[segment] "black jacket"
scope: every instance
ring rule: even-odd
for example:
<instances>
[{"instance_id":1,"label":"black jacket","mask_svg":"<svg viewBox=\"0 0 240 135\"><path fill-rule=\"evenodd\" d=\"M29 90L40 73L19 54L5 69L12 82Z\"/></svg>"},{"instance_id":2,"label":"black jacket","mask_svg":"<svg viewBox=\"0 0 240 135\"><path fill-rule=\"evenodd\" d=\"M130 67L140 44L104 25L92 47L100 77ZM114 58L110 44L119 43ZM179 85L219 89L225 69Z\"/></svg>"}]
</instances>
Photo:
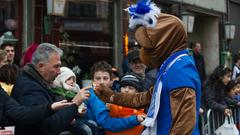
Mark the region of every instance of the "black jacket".
<instances>
[{"instance_id":1,"label":"black jacket","mask_svg":"<svg viewBox=\"0 0 240 135\"><path fill-rule=\"evenodd\" d=\"M0 126L2 127L11 125L15 125L16 123L21 124L29 124L36 123L41 121L45 118L53 113L53 112L51 109L51 104L47 104L39 105L35 107L26 107L21 105L17 103L14 99L7 95L7 94L0 86Z\"/></svg>"},{"instance_id":2,"label":"black jacket","mask_svg":"<svg viewBox=\"0 0 240 135\"><path fill-rule=\"evenodd\" d=\"M222 84L210 84L206 86L206 88L203 93L203 97L206 109L212 109L218 111L224 112L225 109L230 107L227 106L235 106L237 103L237 101L228 97L225 91L226 91L226 86L225 86Z\"/></svg>"},{"instance_id":3,"label":"black jacket","mask_svg":"<svg viewBox=\"0 0 240 135\"><path fill-rule=\"evenodd\" d=\"M12 95L19 103L28 106L33 106L55 102L54 96L53 95L50 91L50 87L49 86L31 64L27 64L24 68L16 83L13 88ZM45 119L41 122L35 124L23 125L17 125L15 129L15 134L18 135L56 135L65 130L67 130L70 125L70 124L77 114L77 108L76 104L71 106L67 107L58 111L54 113L50 116Z\"/></svg>"},{"instance_id":4,"label":"black jacket","mask_svg":"<svg viewBox=\"0 0 240 135\"><path fill-rule=\"evenodd\" d=\"M203 58L202 54L198 53L193 53L193 56L195 63L197 69L201 80L202 85L203 83L204 82L206 77L205 66L204 58Z\"/></svg>"}]
</instances>

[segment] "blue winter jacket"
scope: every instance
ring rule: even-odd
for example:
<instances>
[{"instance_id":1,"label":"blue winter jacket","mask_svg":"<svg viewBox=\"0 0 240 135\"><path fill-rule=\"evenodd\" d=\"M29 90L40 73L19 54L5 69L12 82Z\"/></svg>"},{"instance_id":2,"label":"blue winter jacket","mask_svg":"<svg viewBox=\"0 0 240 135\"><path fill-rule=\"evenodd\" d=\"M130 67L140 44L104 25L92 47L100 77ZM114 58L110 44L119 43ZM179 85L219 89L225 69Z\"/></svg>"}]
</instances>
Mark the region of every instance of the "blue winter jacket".
<instances>
[{"instance_id":1,"label":"blue winter jacket","mask_svg":"<svg viewBox=\"0 0 240 135\"><path fill-rule=\"evenodd\" d=\"M136 116L133 116L125 118L113 118L109 115L109 111L104 103L97 97L93 91L93 89L90 90L91 95L89 99L85 102L87 106L87 111L86 115L87 119L93 120L97 122L100 126L107 130L112 132L116 132L124 130L135 127L135 126L139 125L139 123Z\"/></svg>"}]
</instances>

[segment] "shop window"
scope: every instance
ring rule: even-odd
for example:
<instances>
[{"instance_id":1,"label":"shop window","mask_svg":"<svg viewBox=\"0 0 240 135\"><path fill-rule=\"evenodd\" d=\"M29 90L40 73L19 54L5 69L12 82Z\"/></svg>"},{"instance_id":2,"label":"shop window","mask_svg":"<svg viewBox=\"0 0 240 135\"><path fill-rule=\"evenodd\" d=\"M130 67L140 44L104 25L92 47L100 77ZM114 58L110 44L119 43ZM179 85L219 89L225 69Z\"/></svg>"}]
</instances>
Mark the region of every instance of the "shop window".
<instances>
[{"instance_id":1,"label":"shop window","mask_svg":"<svg viewBox=\"0 0 240 135\"><path fill-rule=\"evenodd\" d=\"M7 24L8 26L6 26L6 23L9 19L11 19L15 21L16 23L16 14L17 4L17 0L10 0L12 1L6 0L1 0L0 3L0 35L1 35L5 32L11 30L11 31L15 31L17 26L15 25L13 29L13 26L10 26L12 24Z\"/></svg>"},{"instance_id":2,"label":"shop window","mask_svg":"<svg viewBox=\"0 0 240 135\"><path fill-rule=\"evenodd\" d=\"M21 41L22 33L22 20L23 16L22 7L22 0L0 0L0 36L2 36L5 32L10 31L11 31L14 37L18 39L10 43L15 44L15 57L14 62L17 64L19 64L22 52L22 39Z\"/></svg>"},{"instance_id":3,"label":"shop window","mask_svg":"<svg viewBox=\"0 0 240 135\"><path fill-rule=\"evenodd\" d=\"M113 18L114 20L113 13L113 2L106 0L95 0L97 1L92 0L74 1L68 1L65 17L61 17L60 19L62 26L62 33L60 47L63 48L65 55L67 55L63 61L64 64L70 67L77 65L81 68L83 72L89 73L92 64L100 60L105 60L112 64L113 58Z\"/></svg>"},{"instance_id":4,"label":"shop window","mask_svg":"<svg viewBox=\"0 0 240 135\"><path fill-rule=\"evenodd\" d=\"M40 43L47 42L52 43L58 46L60 38L59 26L59 22L55 20L57 20L55 16L47 16L47 7L46 0L35 0L35 4L34 21L34 40L36 43Z\"/></svg>"}]
</instances>

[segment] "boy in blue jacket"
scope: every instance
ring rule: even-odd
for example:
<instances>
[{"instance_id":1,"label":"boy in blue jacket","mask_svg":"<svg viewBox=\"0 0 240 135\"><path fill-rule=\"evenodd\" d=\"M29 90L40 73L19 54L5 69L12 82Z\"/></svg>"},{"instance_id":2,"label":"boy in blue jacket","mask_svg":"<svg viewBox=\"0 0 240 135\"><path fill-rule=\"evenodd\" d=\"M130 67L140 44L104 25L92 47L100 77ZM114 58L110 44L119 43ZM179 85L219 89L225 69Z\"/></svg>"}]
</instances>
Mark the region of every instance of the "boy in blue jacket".
<instances>
[{"instance_id":1,"label":"boy in blue jacket","mask_svg":"<svg viewBox=\"0 0 240 135\"><path fill-rule=\"evenodd\" d=\"M86 118L96 121L99 125L100 126L105 129L112 132L116 132L132 128L138 125L144 120L144 116L132 116L125 118L113 118L109 115L109 111L106 106L104 102L99 99L94 93L94 89L90 89L91 96L90 97L86 102L87 108ZM108 87L110 87L112 82L111 83L112 68L110 64L109 64L105 61L101 61L94 64L91 69L91 73L92 79L97 85L98 87L98 84L103 84Z\"/></svg>"}]
</instances>

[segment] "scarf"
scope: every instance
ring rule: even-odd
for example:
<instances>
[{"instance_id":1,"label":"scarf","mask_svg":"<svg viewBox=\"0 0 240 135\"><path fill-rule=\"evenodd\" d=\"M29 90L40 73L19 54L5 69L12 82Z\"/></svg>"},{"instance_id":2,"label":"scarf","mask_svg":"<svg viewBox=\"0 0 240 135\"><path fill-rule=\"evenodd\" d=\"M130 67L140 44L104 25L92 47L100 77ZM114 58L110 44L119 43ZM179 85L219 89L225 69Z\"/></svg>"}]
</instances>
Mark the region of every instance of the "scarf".
<instances>
[{"instance_id":1,"label":"scarf","mask_svg":"<svg viewBox=\"0 0 240 135\"><path fill-rule=\"evenodd\" d=\"M151 103L147 114L147 118L141 123L142 125L146 126L146 128L143 132L142 135L156 135L157 131L157 121L156 119L160 108L160 104L162 88L162 77L173 64L179 59L184 56L188 56L188 51L185 50L177 52L168 58L162 65L159 70L157 77L157 81L155 86L154 89L152 96Z\"/></svg>"},{"instance_id":2,"label":"scarf","mask_svg":"<svg viewBox=\"0 0 240 135\"><path fill-rule=\"evenodd\" d=\"M46 81L44 79L39 73L36 69L33 64L28 64L23 67L23 72L24 72L34 80L37 82L46 89L51 90L49 89L53 89L52 88L51 84L50 84Z\"/></svg>"}]
</instances>

